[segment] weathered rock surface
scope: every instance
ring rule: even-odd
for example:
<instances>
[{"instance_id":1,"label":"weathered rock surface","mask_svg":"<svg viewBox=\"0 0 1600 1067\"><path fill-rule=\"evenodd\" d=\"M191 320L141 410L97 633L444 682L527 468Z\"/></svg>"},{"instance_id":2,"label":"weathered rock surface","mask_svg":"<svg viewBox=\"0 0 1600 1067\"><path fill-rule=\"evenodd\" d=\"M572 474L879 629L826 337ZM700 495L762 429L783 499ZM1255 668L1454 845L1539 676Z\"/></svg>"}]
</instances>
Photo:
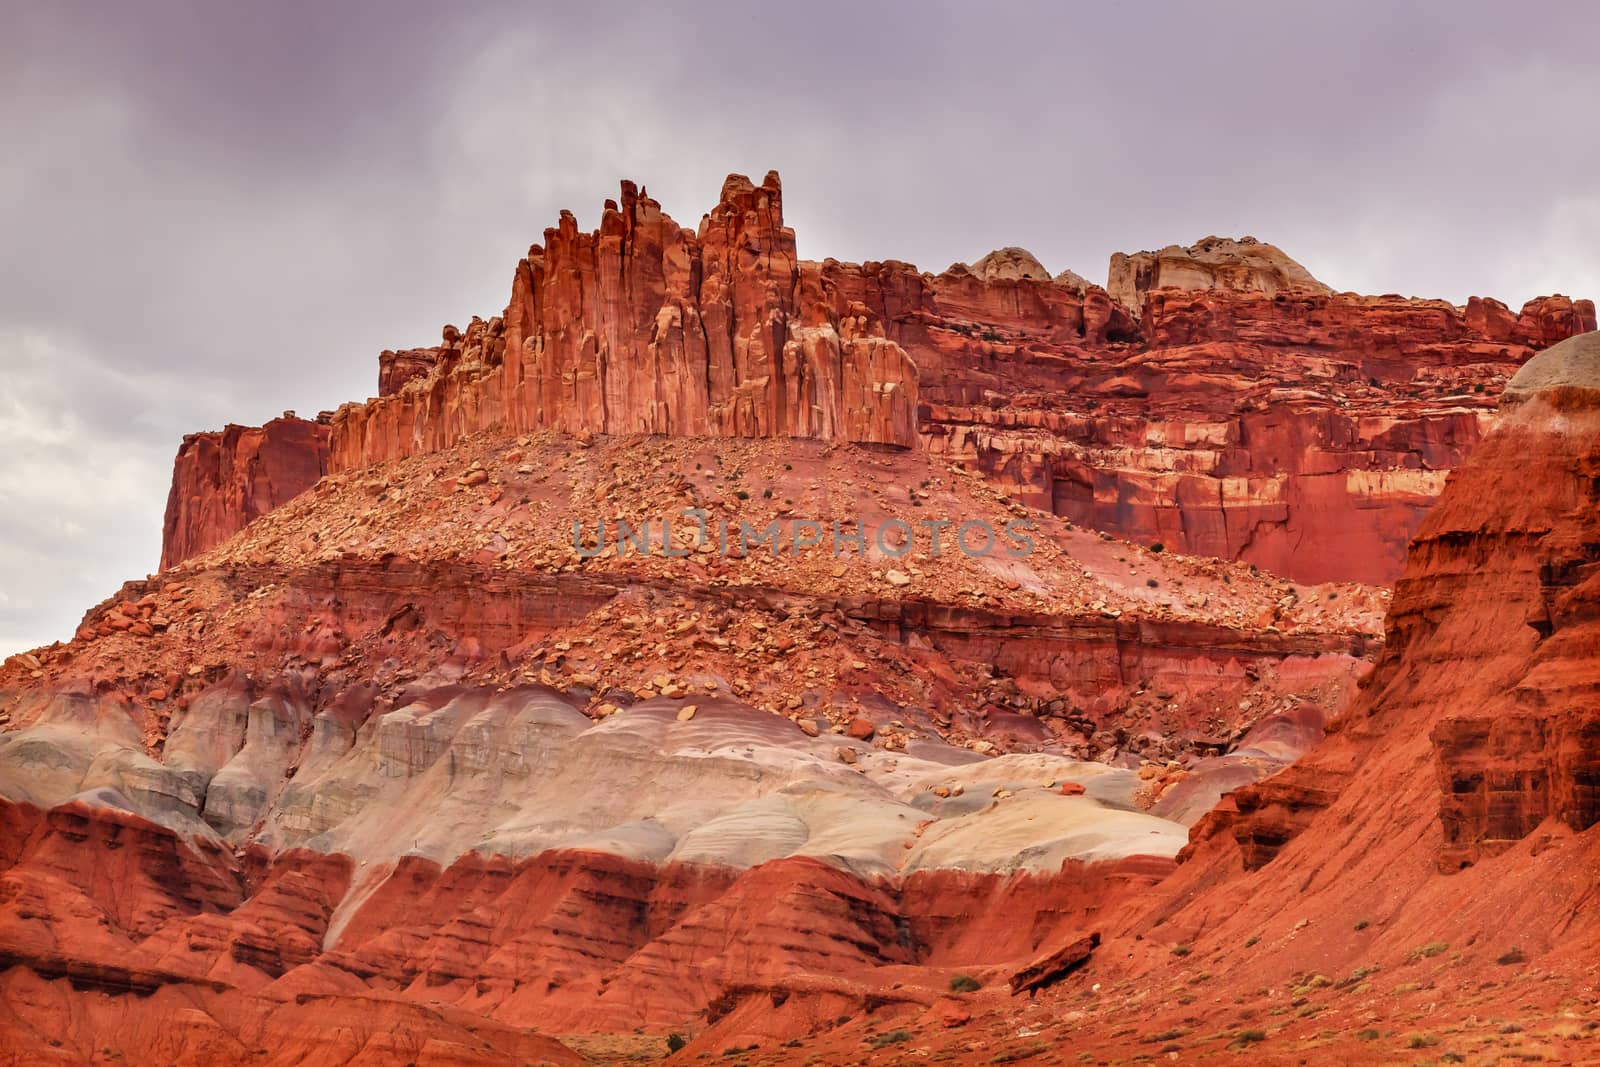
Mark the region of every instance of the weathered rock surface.
<instances>
[{"instance_id":1,"label":"weathered rock surface","mask_svg":"<svg viewBox=\"0 0 1600 1067\"><path fill-rule=\"evenodd\" d=\"M569 213L517 267L504 313L445 330L440 346L382 353L377 400L344 406L332 419L330 469L349 470L447 447L478 431L793 437L919 447L983 473L1027 503L1097 529L1190 554L1242 560L1298 580L1391 583L1399 574L1406 544L1448 473L1477 442L1505 379L1536 350L1595 325L1593 303L1549 296L1514 313L1495 300L1475 298L1463 309L1441 301L1333 294L1272 245L1218 239L1114 260L1109 291L1072 277L1053 280L1024 249L1005 248L936 276L899 262L798 261L775 174L758 185L734 175L696 232L679 227L630 182L606 208L598 231L581 234ZM200 524L229 532L260 511L227 494L187 510L216 512ZM194 551L170 521L166 564ZM203 501L181 475L174 495Z\"/></svg>"},{"instance_id":2,"label":"weathered rock surface","mask_svg":"<svg viewBox=\"0 0 1600 1067\"><path fill-rule=\"evenodd\" d=\"M161 567L167 568L223 542L252 520L293 498L328 473L329 429L325 423L286 416L258 428L231 425L222 431L187 435L176 457L164 523Z\"/></svg>"},{"instance_id":3,"label":"weathered rock surface","mask_svg":"<svg viewBox=\"0 0 1600 1067\"><path fill-rule=\"evenodd\" d=\"M967 268L976 277L984 281L1030 279L1043 281L1051 279L1051 275L1029 251L1014 245L989 252Z\"/></svg>"},{"instance_id":4,"label":"weathered rock surface","mask_svg":"<svg viewBox=\"0 0 1600 1067\"><path fill-rule=\"evenodd\" d=\"M1142 312L1147 294L1156 289L1213 290L1262 293L1271 296L1288 289L1328 295L1332 291L1280 249L1247 236L1237 239L1209 236L1189 247L1173 245L1154 252L1116 253L1111 257L1106 288L1111 297L1137 316Z\"/></svg>"},{"instance_id":5,"label":"weathered rock surface","mask_svg":"<svg viewBox=\"0 0 1600 1067\"><path fill-rule=\"evenodd\" d=\"M105 1033L126 1034L125 1062L576 1062L576 1053L537 1031L638 1040L651 1059L669 1028L686 1032L689 1054L792 1063L795 1039L830 1063L917 1038L917 1058L1006 1062L1054 1054L1236 1052L1281 1039L1264 1061L1395 1059L1346 1032L1410 1006L1500 1038L1498 1011L1531 1012L1590 981L1600 713L1594 713L1600 371L1590 303L1543 297L1522 309L1327 293L1271 247L1210 242L1133 271L1138 317L1099 287L1049 279L1016 249L934 277L902 263L799 262L775 177L731 180L696 233L678 227L628 184L591 235L566 216L518 267L506 313L380 359L380 397L330 419L191 438L178 459L165 570L89 610L73 642L10 658L0 669L0 1048L21 1061L103 1057ZM1026 551L929 550L927 524L977 520L993 531L1027 522ZM1378 664L1381 590L1263 574L1384 577L1446 478L1405 565ZM1562 981L1505 983L1489 970L1533 959ZM1048 980L1026 1004L1003 988L1031 960ZM1523 363L1490 437L1477 444L1504 380ZM834 550L797 547L808 526L833 533ZM1164 543L1144 549L1079 523Z\"/></svg>"},{"instance_id":6,"label":"weathered rock surface","mask_svg":"<svg viewBox=\"0 0 1600 1067\"><path fill-rule=\"evenodd\" d=\"M736 436L787 436L906 446L915 444L916 368L907 355L855 308L832 313L810 292L782 214L781 188L775 173L758 186L739 176L731 177L697 233L681 228L633 183L623 183L620 203L609 200L598 232L581 234L571 213L534 246L515 272L510 303L502 316L447 338L429 374L420 373L424 359L395 357L387 363L381 387L393 391L365 405L347 405L334 416L334 466L343 469L449 446L468 433L490 428L513 432L548 428L571 432Z\"/></svg>"},{"instance_id":7,"label":"weathered rock surface","mask_svg":"<svg viewBox=\"0 0 1600 1067\"><path fill-rule=\"evenodd\" d=\"M401 1032L448 1044L454 1062L504 1062L508 1041L548 1041L519 1027L572 1032L738 1028L755 1003L785 1002L778 1029L897 1004L925 1010L959 969L1004 969L1034 957L1170 871L1199 803L1160 805L1167 783L1139 766L1268 773L1285 754L1232 752L1253 726L1306 704L1331 713L1368 657L1382 595L1353 586L1301 587L1236 566L1144 551L1029 511L968 472L935 464L926 453L801 441L600 437L589 443L551 434L473 437L451 449L328 477L213 550L126 589L87 614L75 641L0 666L0 785L18 841L0 846L0 933L6 1013L30 1055L55 1036L86 1048L102 1033L101 1000L149 996L152 1027L128 1039L149 1062L206 1058L159 1038L172 1003L189 1004L197 1049L251 1047L270 1039L317 1063L381 1056L375 1035L339 1036L365 1001ZM885 531L947 516L1036 525L1031 552L934 555L925 531L901 552ZM676 518L689 506L705 510L703 531L685 523L678 552L579 551L572 517ZM807 517L847 516L864 536L841 554L716 550L720 536L740 526L788 528ZM306 1004L301 1031L277 1033L283 1004Z\"/></svg>"},{"instance_id":8,"label":"weathered rock surface","mask_svg":"<svg viewBox=\"0 0 1600 1067\"><path fill-rule=\"evenodd\" d=\"M1597 854L1595 671L1600 448L1600 335L1571 338L1532 360L1509 388L1495 427L1450 481L1420 530L1390 611L1387 648L1358 699L1332 722L1326 740L1284 772L1241 790L1195 826L1177 873L1107 923L1113 932L1081 973L1062 984L1056 1008L1090 1002L1072 1030L1077 1047L1113 1050L1129 1025L1159 1035L1225 1012L1260 1031L1246 1042L1318 1062L1387 1062L1392 1033L1418 1048L1437 1042L1466 1050L1508 1042L1531 1057L1584 1060L1557 1023L1572 990L1591 976L1600 927L1590 907ZM1302 1006L1293 1016L1271 1009L1286 994Z\"/></svg>"}]
</instances>

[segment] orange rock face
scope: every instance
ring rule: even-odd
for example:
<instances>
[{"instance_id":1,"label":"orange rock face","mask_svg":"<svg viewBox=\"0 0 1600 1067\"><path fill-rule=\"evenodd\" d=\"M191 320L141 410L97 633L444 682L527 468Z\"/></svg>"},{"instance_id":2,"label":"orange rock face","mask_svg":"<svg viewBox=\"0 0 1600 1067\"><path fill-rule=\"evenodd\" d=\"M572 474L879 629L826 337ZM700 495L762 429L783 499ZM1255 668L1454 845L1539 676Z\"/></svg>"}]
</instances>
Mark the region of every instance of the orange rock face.
<instances>
[{"instance_id":1,"label":"orange rock face","mask_svg":"<svg viewBox=\"0 0 1600 1067\"><path fill-rule=\"evenodd\" d=\"M166 569L227 539L253 519L292 499L328 472L329 428L322 423L284 416L256 429L232 425L221 431L186 436L176 458L164 523L161 567Z\"/></svg>"},{"instance_id":2,"label":"orange rock face","mask_svg":"<svg viewBox=\"0 0 1600 1067\"><path fill-rule=\"evenodd\" d=\"M379 400L341 409L334 419L334 468L360 466L451 445L463 435L483 429L730 436L787 436L906 446L914 445L917 377L914 363L859 309L822 307L802 278L792 231L783 224L781 188L774 173L758 186L735 175L696 234L679 226L630 182L623 185L620 204L609 200L598 232L582 234L569 213L516 268L510 302L502 317L472 325L461 337L447 336L433 375L418 375L423 360L395 358L386 365Z\"/></svg>"},{"instance_id":3,"label":"orange rock face","mask_svg":"<svg viewBox=\"0 0 1600 1067\"><path fill-rule=\"evenodd\" d=\"M1548 296L1514 313L1494 299L1473 298L1464 309L1439 301L1334 294L1272 245L1220 239L1114 260L1108 290L1050 278L1023 249L1007 249L935 276L900 262L800 262L775 173L758 185L734 175L696 232L680 227L631 182L605 208L599 230L583 234L567 213L517 267L504 313L445 330L440 346L381 354L378 399L344 406L332 419L329 469L350 470L447 447L477 431L788 437L919 447L982 472L1029 504L1090 527L1181 552L1241 560L1297 580L1390 583L1399 575L1406 544L1449 472L1478 440L1503 381L1536 350L1595 325L1593 303ZM169 523L168 565L258 515L260 504L219 489L209 495L181 468L174 494L197 519ZM191 526L216 533L186 541Z\"/></svg>"},{"instance_id":4,"label":"orange rock face","mask_svg":"<svg viewBox=\"0 0 1600 1067\"><path fill-rule=\"evenodd\" d=\"M801 262L774 177L732 180L694 233L629 184L589 235L568 214L518 266L507 311L380 360L378 398L316 423L289 420L187 439L176 469L163 571L89 610L75 640L0 664L0 1058L147 1063L481 1063L651 1060L679 1033L688 1058L855 1063L894 1046L936 1062L1048 1062L1242 1052L1265 1062L1390 1062L1404 1055L1396 1028L1450 1013L1449 1037L1505 1038L1501 1014L1576 1009L1600 934L1589 910L1600 820L1595 605L1600 602L1600 372L1592 304L1553 297L1510 308L1328 293L1273 248L1214 242L1134 265L1126 302L1011 250L931 276L900 262ZM883 533L924 519L1034 523L1029 552L1014 556L895 553ZM842 555L716 550L728 531L845 518L862 546ZM584 544L585 524L675 518L688 508L704 516L677 552ZM1379 649L1384 590L1279 577L1388 579L1403 569ZM1559 983L1501 980L1530 958ZM1515 371L1492 435L1490 409Z\"/></svg>"}]
</instances>

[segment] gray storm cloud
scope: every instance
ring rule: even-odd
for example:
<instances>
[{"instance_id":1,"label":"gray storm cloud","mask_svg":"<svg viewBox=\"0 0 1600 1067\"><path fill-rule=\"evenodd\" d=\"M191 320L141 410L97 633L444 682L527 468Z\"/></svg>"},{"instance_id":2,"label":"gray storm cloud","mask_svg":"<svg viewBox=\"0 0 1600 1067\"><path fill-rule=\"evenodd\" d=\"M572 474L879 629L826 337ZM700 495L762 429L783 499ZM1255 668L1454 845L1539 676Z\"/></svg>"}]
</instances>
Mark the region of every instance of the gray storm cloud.
<instances>
[{"instance_id":1,"label":"gray storm cloud","mask_svg":"<svg viewBox=\"0 0 1600 1067\"><path fill-rule=\"evenodd\" d=\"M155 566L170 458L184 432L333 407L372 392L377 350L432 341L441 324L503 307L513 262L565 206L590 226L620 177L640 179L676 218L691 223L710 206L726 172L783 172L788 213L807 257L908 259L934 271L1009 243L1027 246L1050 268L1102 278L1109 253L1245 232L1281 245L1336 288L1453 298L1489 293L1514 304L1543 291L1600 296L1600 155L1590 128L1600 83L1590 55L1600 16L1591 4L1466 5L888 4L558 6L353 3L254 5L3 5L0 112L0 653L68 636L84 608Z\"/></svg>"}]
</instances>

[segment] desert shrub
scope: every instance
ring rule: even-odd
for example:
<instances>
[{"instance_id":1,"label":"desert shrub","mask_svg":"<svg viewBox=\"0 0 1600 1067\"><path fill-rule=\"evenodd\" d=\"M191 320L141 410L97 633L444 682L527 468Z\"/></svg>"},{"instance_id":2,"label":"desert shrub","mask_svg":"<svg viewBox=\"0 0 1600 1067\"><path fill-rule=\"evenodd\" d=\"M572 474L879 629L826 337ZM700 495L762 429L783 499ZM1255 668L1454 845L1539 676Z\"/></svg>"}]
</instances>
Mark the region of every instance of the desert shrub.
<instances>
[{"instance_id":1,"label":"desert shrub","mask_svg":"<svg viewBox=\"0 0 1600 1067\"><path fill-rule=\"evenodd\" d=\"M1497 957L1496 963L1500 965L1513 965L1523 963L1527 961L1527 956L1520 947L1513 945L1508 951Z\"/></svg>"}]
</instances>

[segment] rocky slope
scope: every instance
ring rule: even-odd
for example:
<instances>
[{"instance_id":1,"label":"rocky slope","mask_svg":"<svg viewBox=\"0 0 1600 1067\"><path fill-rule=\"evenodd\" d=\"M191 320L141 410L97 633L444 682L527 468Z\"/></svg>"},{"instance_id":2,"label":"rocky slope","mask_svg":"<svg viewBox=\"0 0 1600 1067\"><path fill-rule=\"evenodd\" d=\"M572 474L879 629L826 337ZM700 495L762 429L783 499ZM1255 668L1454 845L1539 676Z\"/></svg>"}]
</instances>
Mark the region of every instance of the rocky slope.
<instances>
[{"instance_id":1,"label":"rocky slope","mask_svg":"<svg viewBox=\"0 0 1600 1067\"><path fill-rule=\"evenodd\" d=\"M997 1062L1247 1052L1260 1060L1391 1058L1399 1019L1446 995L1462 1034L1498 1038L1470 1006L1529 1020L1572 1006L1533 981L1582 976L1594 727L1585 713L1592 448L1600 428L1593 336L1563 342L1519 371L1500 421L1425 524L1382 631L1385 589L1276 575L1384 574L1517 364L1593 320L1592 305L1548 297L1522 310L1336 294L1300 284L1282 253L1210 243L1185 253L1207 284L1143 287L1137 317L1099 288L1053 279L1017 249L932 277L901 263L798 262L775 175L758 185L736 177L694 233L629 185L590 235L568 215L518 267L507 313L380 359L380 397L321 419L189 438L176 467L164 571L89 609L73 640L0 665L0 1054L25 1063L615 1062L658 1058L681 1033L684 1059ZM1484 978L1487 959L1538 960L1526 983ZM1139 547L1098 526L1168 543Z\"/></svg>"},{"instance_id":2,"label":"rocky slope","mask_svg":"<svg viewBox=\"0 0 1600 1067\"><path fill-rule=\"evenodd\" d=\"M1297 580L1389 583L1399 574L1405 544L1451 468L1477 443L1503 381L1536 350L1595 325L1592 302L1540 297L1515 314L1495 300L1474 298L1464 309L1445 302L1333 293L1272 245L1210 238L1191 248L1114 257L1107 291L1067 272L1054 282L1024 249L1004 249L936 276L899 262L799 261L775 173L758 185L734 175L696 231L680 227L631 182L604 209L599 230L582 234L570 213L517 266L504 313L445 330L441 345L382 354L378 398L332 415L329 469L351 470L449 446L475 432L653 433L796 437L920 448L983 473L1030 505L1120 536L1190 554L1242 560ZM174 499L205 500L210 488L179 456ZM212 543L181 524L163 559L168 564ZM223 499L210 507L222 512L250 502Z\"/></svg>"},{"instance_id":3,"label":"rocky slope","mask_svg":"<svg viewBox=\"0 0 1600 1067\"><path fill-rule=\"evenodd\" d=\"M1600 333L1567 340L1530 362L1510 384L1496 428L1449 483L1418 535L1388 618L1388 646L1361 696L1334 720L1328 738L1286 771L1234 794L1197 824L1176 873L1099 924L1107 935L1083 970L1024 1010L1000 996L971 998L964 1027L948 1034L926 1019L906 1048L936 1058L1021 1053L1045 1063L1116 1057L1134 1046L1155 1054L1267 1063L1594 1062L1597 1034L1593 960L1600 934L1592 907L1600 814L1594 803L1597 581L1596 471L1600 458ZM895 1022L848 1026L814 1043L812 1052L839 1054ZM715 1041L737 1043L733 1029Z\"/></svg>"},{"instance_id":4,"label":"rocky slope","mask_svg":"<svg viewBox=\"0 0 1600 1067\"><path fill-rule=\"evenodd\" d=\"M499 1062L531 1026L567 1034L696 1032L756 990L838 1015L881 1003L933 1005L955 971L1022 958L1169 870L1190 824L1226 789L1274 771L1312 742L1371 654L1383 597L1359 586L1301 587L1233 565L1147 552L1008 502L985 480L916 452L786 441L601 437L587 444L549 434L469 437L450 449L330 477L220 546L92 609L73 643L11 660L0 673L0 778L15 832L0 874L0 943L7 954L9 1032L25 1055L84 1055L100 1038L75 989L149 998L152 1029L185 1020L182 1039L149 1043L151 1062L211 1062L217 1049L271 1047L267 1061L341 1062L376 1047L340 1022L368 997L391 1007L407 1041L440 1042L458 1062ZM1030 522L1031 552L933 550L928 526L953 516L998 530ZM811 517L860 529L866 552L843 530L845 551L738 549L738 531L777 524L783 544ZM594 535L599 519L675 523L645 554ZM287 1004L313 1007L281 1035ZM478 1032L438 1004L485 1018Z\"/></svg>"}]
</instances>

